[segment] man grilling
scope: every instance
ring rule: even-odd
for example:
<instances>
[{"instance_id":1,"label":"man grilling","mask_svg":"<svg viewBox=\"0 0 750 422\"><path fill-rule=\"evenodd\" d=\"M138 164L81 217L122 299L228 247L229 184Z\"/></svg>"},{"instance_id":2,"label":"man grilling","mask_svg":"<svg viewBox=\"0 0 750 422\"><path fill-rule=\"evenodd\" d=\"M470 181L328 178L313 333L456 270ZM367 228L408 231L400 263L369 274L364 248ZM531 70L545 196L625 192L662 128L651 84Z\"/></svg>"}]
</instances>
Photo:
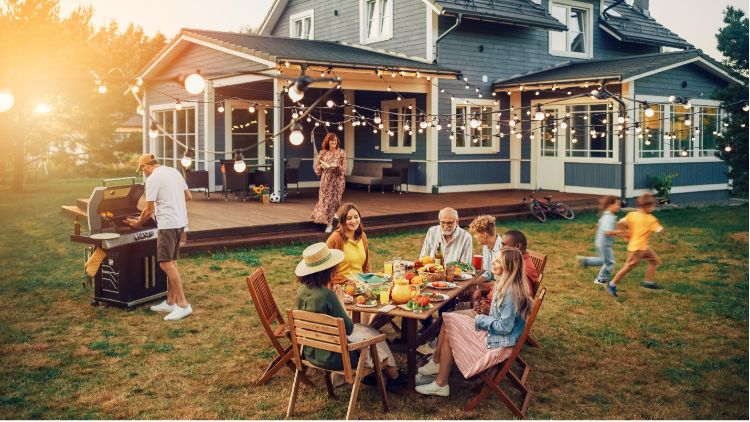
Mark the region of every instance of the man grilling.
<instances>
[{"instance_id":1,"label":"man grilling","mask_svg":"<svg viewBox=\"0 0 750 422\"><path fill-rule=\"evenodd\" d=\"M126 221L132 228L140 228L154 213L158 228L157 249L157 260L161 269L165 272L168 278L168 288L167 299L149 309L156 312L168 312L164 319L168 321L179 320L191 314L193 310L185 297L180 273L178 268L177 261L179 254L180 240L188 221L186 202L191 200L192 196L184 179L180 172L173 168L159 165L153 154L145 154L138 158L138 171L143 171L145 178L145 187L146 205L137 219L127 219Z\"/></svg>"}]
</instances>

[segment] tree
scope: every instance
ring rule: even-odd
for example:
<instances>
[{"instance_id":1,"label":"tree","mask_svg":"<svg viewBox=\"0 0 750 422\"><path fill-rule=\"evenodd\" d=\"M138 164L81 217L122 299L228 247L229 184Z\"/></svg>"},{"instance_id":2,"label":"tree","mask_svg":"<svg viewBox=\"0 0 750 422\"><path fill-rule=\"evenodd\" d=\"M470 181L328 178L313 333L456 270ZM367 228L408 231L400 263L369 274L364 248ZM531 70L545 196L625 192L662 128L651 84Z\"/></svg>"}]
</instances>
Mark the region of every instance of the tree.
<instances>
[{"instance_id":1,"label":"tree","mask_svg":"<svg viewBox=\"0 0 750 422\"><path fill-rule=\"evenodd\" d=\"M152 38L146 37L140 28L130 25L122 34L115 23L96 31L91 24L92 7L78 7L66 19L60 16L59 0L4 0L0 8L0 64L0 90L10 89L15 100L11 109L0 114L0 157L8 157L4 164L12 169L12 189L20 192L24 185L24 173L29 165L52 156L68 165L90 163L84 169L95 169L94 163L113 163L119 159L118 153L123 147L117 144L114 131L117 122L125 120L135 113L136 103L133 97L121 95L128 85L123 74L132 77L166 43L161 33ZM97 93L92 70L108 83L108 95ZM37 106L41 103L49 105L50 111L43 114ZM115 68L121 69L113 74L108 71Z\"/></svg>"},{"instance_id":2,"label":"tree","mask_svg":"<svg viewBox=\"0 0 750 422\"><path fill-rule=\"evenodd\" d=\"M724 64L738 74L744 82L743 84L732 84L727 87L716 92L713 97L722 101L721 106L725 113L722 125L724 129L720 132L721 138L716 155L727 163L729 170L727 175L732 179L734 190L747 198L748 192L748 86L746 78L748 74L748 20L742 11L729 6L725 11L724 21L725 26L719 30L716 36L718 43L718 49L725 56Z\"/></svg>"}]
</instances>

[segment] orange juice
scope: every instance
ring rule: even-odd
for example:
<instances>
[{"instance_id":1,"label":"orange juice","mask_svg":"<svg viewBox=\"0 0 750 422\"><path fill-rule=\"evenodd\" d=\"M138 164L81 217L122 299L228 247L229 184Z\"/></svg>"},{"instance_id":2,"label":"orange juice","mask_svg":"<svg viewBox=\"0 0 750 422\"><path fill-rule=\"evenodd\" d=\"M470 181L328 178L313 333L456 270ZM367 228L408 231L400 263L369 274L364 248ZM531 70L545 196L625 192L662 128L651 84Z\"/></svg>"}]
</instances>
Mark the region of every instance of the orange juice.
<instances>
[{"instance_id":1,"label":"orange juice","mask_svg":"<svg viewBox=\"0 0 750 422\"><path fill-rule=\"evenodd\" d=\"M381 290L380 293L380 303L384 305L389 303L390 297L390 290L387 286Z\"/></svg>"},{"instance_id":2,"label":"orange juice","mask_svg":"<svg viewBox=\"0 0 750 422\"><path fill-rule=\"evenodd\" d=\"M392 276L393 274L393 262L389 260L384 262L384 273L389 276Z\"/></svg>"}]
</instances>

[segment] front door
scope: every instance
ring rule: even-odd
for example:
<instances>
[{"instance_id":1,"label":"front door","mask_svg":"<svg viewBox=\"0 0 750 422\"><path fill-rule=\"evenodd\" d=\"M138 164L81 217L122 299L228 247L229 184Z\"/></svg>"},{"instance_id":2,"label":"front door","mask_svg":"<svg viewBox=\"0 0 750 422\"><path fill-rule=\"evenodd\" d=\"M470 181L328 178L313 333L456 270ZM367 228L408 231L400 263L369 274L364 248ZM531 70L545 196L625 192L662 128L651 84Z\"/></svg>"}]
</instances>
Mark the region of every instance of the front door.
<instances>
[{"instance_id":1,"label":"front door","mask_svg":"<svg viewBox=\"0 0 750 422\"><path fill-rule=\"evenodd\" d=\"M229 151L240 149L247 161L251 164L262 164L266 163L267 149L272 146L272 142L261 143L273 130L273 108L265 102L257 102L233 101L228 103L225 125L227 159L231 159Z\"/></svg>"},{"instance_id":2,"label":"front door","mask_svg":"<svg viewBox=\"0 0 750 422\"><path fill-rule=\"evenodd\" d=\"M558 120L558 116L562 117L565 112L563 108L553 107L546 107L542 109L545 116L543 120L532 122L532 128L533 142L535 147L531 152L536 155L536 188L542 188L545 190L552 190L561 191L564 186L564 145L561 145L563 138L562 134L563 132L558 125L563 120Z\"/></svg>"}]
</instances>

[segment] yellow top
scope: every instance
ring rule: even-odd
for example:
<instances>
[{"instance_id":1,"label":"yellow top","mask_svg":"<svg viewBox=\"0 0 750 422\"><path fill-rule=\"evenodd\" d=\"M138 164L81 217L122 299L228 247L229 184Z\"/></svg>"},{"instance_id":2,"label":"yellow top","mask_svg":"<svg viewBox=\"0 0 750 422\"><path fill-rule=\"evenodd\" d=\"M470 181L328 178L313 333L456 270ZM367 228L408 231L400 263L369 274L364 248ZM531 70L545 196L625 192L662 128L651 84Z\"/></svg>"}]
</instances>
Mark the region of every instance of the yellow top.
<instances>
[{"instance_id":1,"label":"yellow top","mask_svg":"<svg viewBox=\"0 0 750 422\"><path fill-rule=\"evenodd\" d=\"M660 232L663 228L655 217L651 214L640 210L629 212L623 219L627 223L630 236L627 249L628 252L643 251L649 249L649 238L652 232Z\"/></svg>"},{"instance_id":2,"label":"yellow top","mask_svg":"<svg viewBox=\"0 0 750 422\"><path fill-rule=\"evenodd\" d=\"M366 254L362 237L357 242L352 239L346 240L343 245L344 259L338 266L336 271L342 276L348 279L353 279L355 274L358 273L363 272L363 267L366 258Z\"/></svg>"}]
</instances>

